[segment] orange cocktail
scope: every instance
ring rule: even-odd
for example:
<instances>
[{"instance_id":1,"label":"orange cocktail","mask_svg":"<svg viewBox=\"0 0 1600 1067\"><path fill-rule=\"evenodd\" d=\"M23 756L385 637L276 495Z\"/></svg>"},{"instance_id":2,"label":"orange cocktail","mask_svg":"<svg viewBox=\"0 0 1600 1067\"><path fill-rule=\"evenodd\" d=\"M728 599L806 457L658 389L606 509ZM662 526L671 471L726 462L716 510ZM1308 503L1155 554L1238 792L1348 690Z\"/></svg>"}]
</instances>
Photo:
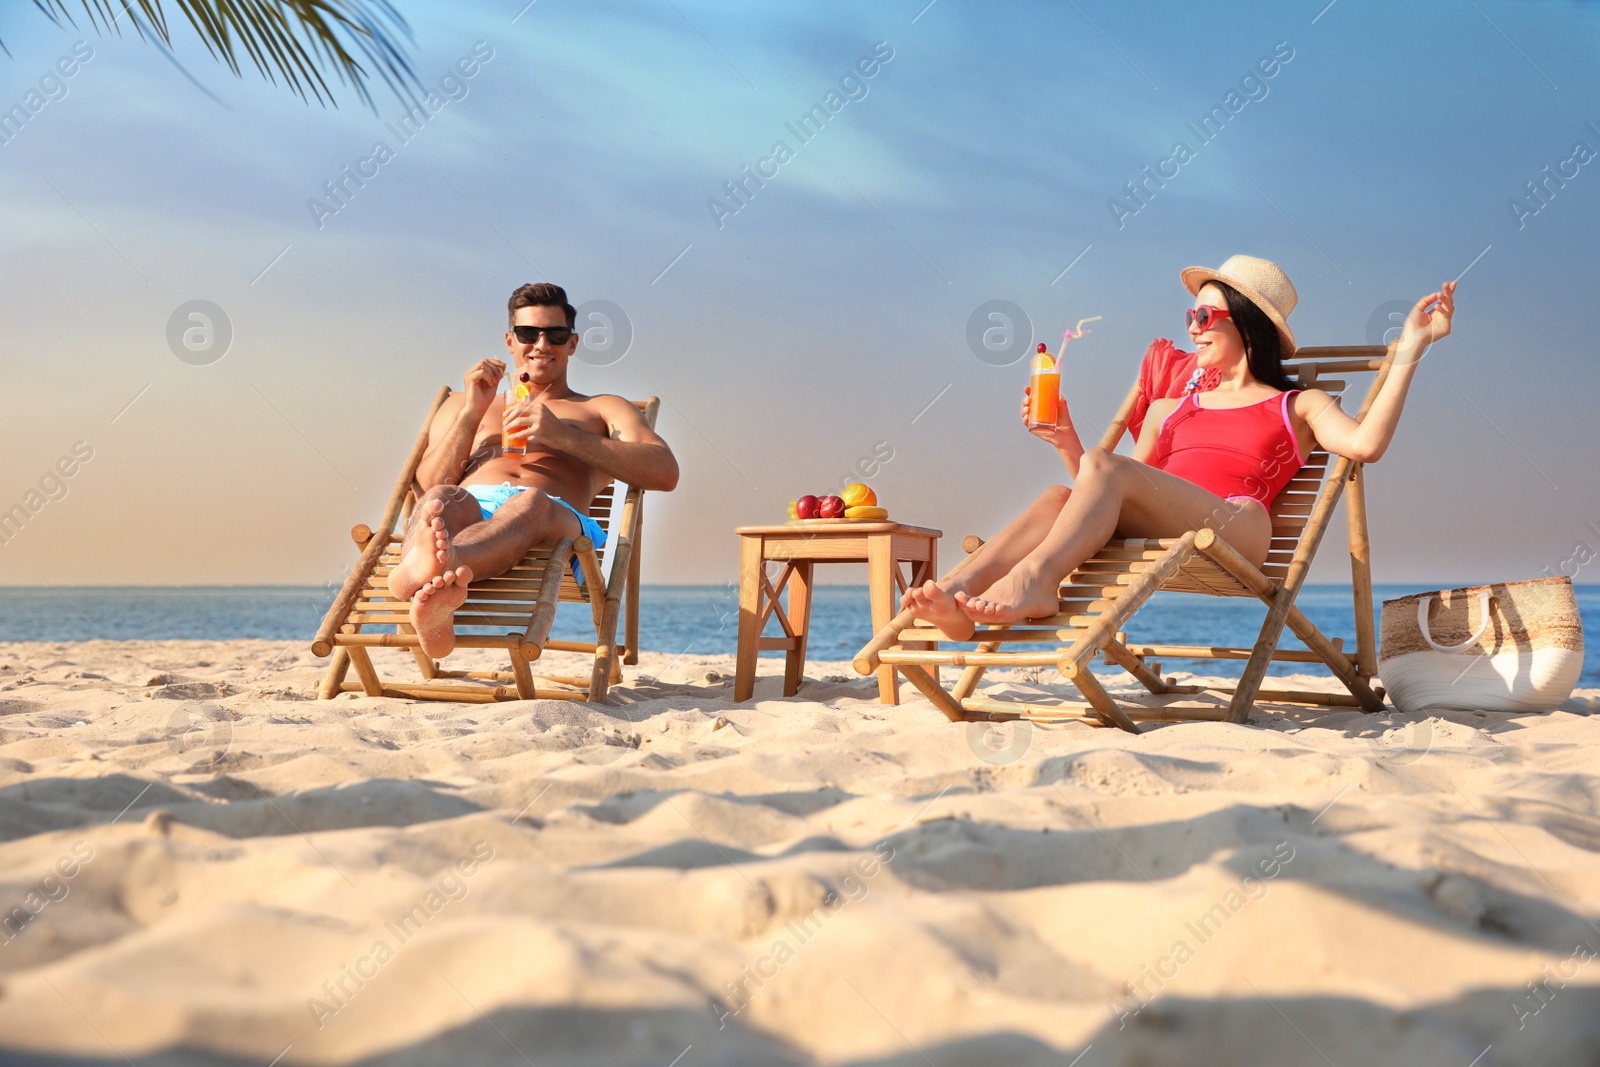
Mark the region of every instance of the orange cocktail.
<instances>
[{"instance_id":1,"label":"orange cocktail","mask_svg":"<svg viewBox=\"0 0 1600 1067\"><path fill-rule=\"evenodd\" d=\"M1057 358L1048 353L1044 344L1040 343L1031 363L1029 389L1028 428L1057 425L1059 416L1060 372Z\"/></svg>"},{"instance_id":2,"label":"orange cocktail","mask_svg":"<svg viewBox=\"0 0 1600 1067\"><path fill-rule=\"evenodd\" d=\"M519 436L515 436L504 427L509 420L513 408L522 404L531 394L526 384L518 382L512 392L506 395L503 412L503 452L510 455L525 455L527 451L528 439L525 432Z\"/></svg>"}]
</instances>

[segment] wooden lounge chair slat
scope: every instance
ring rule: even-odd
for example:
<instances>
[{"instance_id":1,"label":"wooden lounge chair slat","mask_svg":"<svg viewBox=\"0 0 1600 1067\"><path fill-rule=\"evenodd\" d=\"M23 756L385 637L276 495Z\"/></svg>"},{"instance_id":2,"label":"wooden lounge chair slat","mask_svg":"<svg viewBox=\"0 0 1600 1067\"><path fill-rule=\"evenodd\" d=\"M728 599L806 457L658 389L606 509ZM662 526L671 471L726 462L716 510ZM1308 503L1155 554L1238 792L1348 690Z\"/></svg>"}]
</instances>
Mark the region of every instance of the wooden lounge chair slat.
<instances>
[{"instance_id":1,"label":"wooden lounge chair slat","mask_svg":"<svg viewBox=\"0 0 1600 1067\"><path fill-rule=\"evenodd\" d=\"M530 583L528 589L479 589L475 587L470 589L467 604L494 602L497 607L513 608L518 604L530 605L535 602L538 585ZM357 607L367 611L386 605L405 607L406 601L397 601L387 595L386 588L371 590L371 595L357 603Z\"/></svg>"},{"instance_id":2,"label":"wooden lounge chair slat","mask_svg":"<svg viewBox=\"0 0 1600 1067\"><path fill-rule=\"evenodd\" d=\"M468 611L465 606L454 614L457 626L495 626L503 630L515 626L520 628L527 613L491 613L479 614ZM407 611L391 612L351 612L349 622L362 625L401 625L410 623Z\"/></svg>"},{"instance_id":3,"label":"wooden lounge chair slat","mask_svg":"<svg viewBox=\"0 0 1600 1067\"><path fill-rule=\"evenodd\" d=\"M1135 575L1143 572L1149 565L1147 561L1123 560L1104 560L1097 556L1083 564L1073 572L1076 577L1095 577L1102 581L1111 580L1112 576Z\"/></svg>"},{"instance_id":4,"label":"wooden lounge chair slat","mask_svg":"<svg viewBox=\"0 0 1600 1067\"><path fill-rule=\"evenodd\" d=\"M1000 642L1030 642L1057 643L1057 631L1053 629L1038 629L1031 624L1027 627L998 632L985 631L983 635L985 643ZM945 640L940 632L932 628L909 628L903 632L902 642L939 642Z\"/></svg>"},{"instance_id":5,"label":"wooden lounge chair slat","mask_svg":"<svg viewBox=\"0 0 1600 1067\"><path fill-rule=\"evenodd\" d=\"M531 582L518 582L513 584L499 585L487 588L480 588L477 582L470 587L468 602L491 601L500 601L508 604L519 603L531 605L536 602L539 583Z\"/></svg>"},{"instance_id":6,"label":"wooden lounge chair slat","mask_svg":"<svg viewBox=\"0 0 1600 1067\"><path fill-rule=\"evenodd\" d=\"M1159 549L1130 550L1118 548L1114 549L1108 548L1096 553L1095 560L1149 560L1159 558L1163 552Z\"/></svg>"},{"instance_id":7,"label":"wooden lounge chair slat","mask_svg":"<svg viewBox=\"0 0 1600 1067\"><path fill-rule=\"evenodd\" d=\"M1059 594L1062 598L1114 600L1120 599L1127 592L1127 587L1122 585L1092 585L1074 580L1071 584L1062 586Z\"/></svg>"},{"instance_id":8,"label":"wooden lounge chair slat","mask_svg":"<svg viewBox=\"0 0 1600 1067\"><path fill-rule=\"evenodd\" d=\"M1359 709L1364 705L1360 699L1347 693L1328 693L1313 691L1279 690L1258 689L1255 695L1255 700L1260 702L1308 704L1312 705L1354 708Z\"/></svg>"},{"instance_id":9,"label":"wooden lounge chair slat","mask_svg":"<svg viewBox=\"0 0 1600 1067\"><path fill-rule=\"evenodd\" d=\"M382 687L382 696L401 699L428 700L475 703L489 703L505 700L530 699L553 699L580 700L585 698L581 690L551 687L538 687L523 697L515 687L463 684L456 685L408 683L392 683ZM359 690L360 686L346 685L340 686L344 691Z\"/></svg>"},{"instance_id":10,"label":"wooden lounge chair slat","mask_svg":"<svg viewBox=\"0 0 1600 1067\"><path fill-rule=\"evenodd\" d=\"M541 579L547 568L546 564L547 558L544 554L537 556L530 554L520 564L493 578L483 579L473 584L487 584L497 582L513 581L519 579L537 582ZM381 586L392 568L384 567L376 571L371 582L374 586Z\"/></svg>"},{"instance_id":11,"label":"wooden lounge chair slat","mask_svg":"<svg viewBox=\"0 0 1600 1067\"><path fill-rule=\"evenodd\" d=\"M1127 647L1140 657L1159 657L1163 659L1216 659L1245 660L1251 656L1253 649L1221 646L1178 645L1133 643ZM1308 650L1276 649L1271 656L1275 662L1293 662L1320 663L1324 660L1318 653ZM1353 664L1358 658L1357 653L1340 653Z\"/></svg>"},{"instance_id":12,"label":"wooden lounge chair slat","mask_svg":"<svg viewBox=\"0 0 1600 1067\"><path fill-rule=\"evenodd\" d=\"M1388 350L1382 345L1362 345L1358 346L1321 346L1299 349L1296 359L1285 361L1284 366L1293 374L1293 368L1302 363L1317 362L1324 372L1338 373L1372 371L1377 371L1385 358Z\"/></svg>"},{"instance_id":13,"label":"wooden lounge chair slat","mask_svg":"<svg viewBox=\"0 0 1600 1067\"><path fill-rule=\"evenodd\" d=\"M1095 613L1110 609L1115 603L1115 599L1101 598L1096 599L1084 598L1061 598L1058 602L1059 612L1050 620L1043 620L1048 623L1053 623L1053 619L1075 614Z\"/></svg>"},{"instance_id":14,"label":"wooden lounge chair slat","mask_svg":"<svg viewBox=\"0 0 1600 1067\"><path fill-rule=\"evenodd\" d=\"M1044 721L1055 719L1072 719L1098 722L1099 717L1091 706L1060 705L988 700L980 698L967 698L961 701L962 708L975 712L986 713L972 718L999 721L1023 717ZM1189 708L1177 707L1145 709L1130 706L1124 709L1129 718L1135 721L1155 722L1165 720L1190 721L1224 721L1227 715L1226 709L1209 707Z\"/></svg>"},{"instance_id":15,"label":"wooden lounge chair slat","mask_svg":"<svg viewBox=\"0 0 1600 1067\"><path fill-rule=\"evenodd\" d=\"M491 579L472 583L473 591L481 589L512 593L535 592L543 586L547 568L532 572L524 572L515 577L504 575Z\"/></svg>"},{"instance_id":16,"label":"wooden lounge chair slat","mask_svg":"<svg viewBox=\"0 0 1600 1067\"><path fill-rule=\"evenodd\" d=\"M882 655L882 662L897 665L941 665L964 666L970 665L1039 666L1053 666L1059 658L1059 652L1048 650L1037 652L993 653L932 651L895 649L885 651Z\"/></svg>"},{"instance_id":17,"label":"wooden lounge chair slat","mask_svg":"<svg viewBox=\"0 0 1600 1067\"><path fill-rule=\"evenodd\" d=\"M442 679L470 679L487 681L514 682L518 676L513 672L503 671L468 671L438 670L435 676ZM549 675L541 675L540 680L580 690L587 686L589 679L575 676Z\"/></svg>"},{"instance_id":18,"label":"wooden lounge chair slat","mask_svg":"<svg viewBox=\"0 0 1600 1067\"><path fill-rule=\"evenodd\" d=\"M509 619L525 618L534 605L530 603L524 603L492 601L485 601L469 598L458 610L482 615L503 616Z\"/></svg>"},{"instance_id":19,"label":"wooden lounge chair slat","mask_svg":"<svg viewBox=\"0 0 1600 1067\"><path fill-rule=\"evenodd\" d=\"M356 632L342 635L339 643L344 647L363 648L381 647L409 649L419 647L419 638L413 633L389 633ZM508 641L504 634L491 635L465 633L457 635L457 647L508 649Z\"/></svg>"}]
</instances>

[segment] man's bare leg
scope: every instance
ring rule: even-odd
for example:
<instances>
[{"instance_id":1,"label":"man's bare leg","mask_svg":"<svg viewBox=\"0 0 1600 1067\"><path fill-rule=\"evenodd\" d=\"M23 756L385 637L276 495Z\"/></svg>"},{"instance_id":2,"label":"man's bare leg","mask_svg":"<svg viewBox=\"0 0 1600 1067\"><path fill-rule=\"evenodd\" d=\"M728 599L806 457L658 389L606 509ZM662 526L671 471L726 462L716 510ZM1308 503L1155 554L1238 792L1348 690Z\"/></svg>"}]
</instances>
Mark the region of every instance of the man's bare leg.
<instances>
[{"instance_id":1,"label":"man's bare leg","mask_svg":"<svg viewBox=\"0 0 1600 1067\"><path fill-rule=\"evenodd\" d=\"M424 585L459 563L452 550L451 535L471 524L482 521L481 508L470 494L456 486L439 486L426 492L418 503L413 519L402 544L400 560L388 576L388 589L395 599L408 600Z\"/></svg>"},{"instance_id":2,"label":"man's bare leg","mask_svg":"<svg viewBox=\"0 0 1600 1067\"><path fill-rule=\"evenodd\" d=\"M954 598L976 623L1005 623L1055 614L1060 581L1118 534L1127 537L1171 537L1186 530L1210 527L1224 531L1233 546L1258 566L1266 557L1271 535L1270 516L1259 504L1231 505L1193 483L1101 449L1091 449L1080 464L1077 487L1038 546L978 596L959 593Z\"/></svg>"},{"instance_id":3,"label":"man's bare leg","mask_svg":"<svg viewBox=\"0 0 1600 1067\"><path fill-rule=\"evenodd\" d=\"M435 658L446 655L455 648L454 613L467 598L469 583L476 577L492 578L504 572L520 561L534 544L562 536L576 536L582 531L576 516L541 491L530 489L518 494L499 508L490 519L470 523L454 533L441 523L442 551L455 565L443 569L412 596L410 614L424 653Z\"/></svg>"},{"instance_id":4,"label":"man's bare leg","mask_svg":"<svg viewBox=\"0 0 1600 1067\"><path fill-rule=\"evenodd\" d=\"M984 545L973 560L956 575L938 582L929 581L907 590L902 599L902 608L912 610L918 619L936 626L947 639L958 641L970 640L975 628L974 619L965 612L956 597L982 593L1004 576L1045 539L1072 493L1067 487L1056 485L1049 487L1021 514Z\"/></svg>"},{"instance_id":5,"label":"man's bare leg","mask_svg":"<svg viewBox=\"0 0 1600 1067\"><path fill-rule=\"evenodd\" d=\"M516 495L499 508L490 519L468 526L455 533L452 539L458 565L469 566L476 578L490 578L503 573L518 563L535 543L581 534L581 527L576 516L541 490L529 489Z\"/></svg>"}]
</instances>

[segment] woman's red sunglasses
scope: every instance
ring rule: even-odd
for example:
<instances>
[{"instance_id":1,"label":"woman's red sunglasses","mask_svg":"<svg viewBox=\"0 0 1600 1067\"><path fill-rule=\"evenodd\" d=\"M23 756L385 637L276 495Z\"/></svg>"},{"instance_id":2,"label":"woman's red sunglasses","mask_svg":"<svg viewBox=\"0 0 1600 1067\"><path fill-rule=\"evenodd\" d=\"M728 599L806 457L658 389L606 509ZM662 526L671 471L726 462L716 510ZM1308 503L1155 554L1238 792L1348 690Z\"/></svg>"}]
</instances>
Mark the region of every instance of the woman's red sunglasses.
<instances>
[{"instance_id":1,"label":"woman's red sunglasses","mask_svg":"<svg viewBox=\"0 0 1600 1067\"><path fill-rule=\"evenodd\" d=\"M1204 305L1199 307L1188 309L1185 314L1186 325L1197 324L1202 331L1209 330L1216 318L1231 318L1231 313L1228 309Z\"/></svg>"}]
</instances>

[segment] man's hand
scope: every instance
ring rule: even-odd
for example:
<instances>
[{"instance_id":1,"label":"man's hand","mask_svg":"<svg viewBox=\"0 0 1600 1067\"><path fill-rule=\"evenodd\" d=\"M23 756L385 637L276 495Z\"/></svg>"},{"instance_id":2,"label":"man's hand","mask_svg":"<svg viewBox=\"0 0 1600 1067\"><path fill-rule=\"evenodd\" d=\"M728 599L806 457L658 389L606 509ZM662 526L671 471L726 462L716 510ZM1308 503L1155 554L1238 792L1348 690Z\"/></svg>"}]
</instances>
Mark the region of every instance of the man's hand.
<instances>
[{"instance_id":1,"label":"man's hand","mask_svg":"<svg viewBox=\"0 0 1600 1067\"><path fill-rule=\"evenodd\" d=\"M503 432L507 436L520 436L525 429L530 447L536 446L559 451L570 451L565 445L570 442L575 431L550 410L541 393L519 403L508 402Z\"/></svg>"},{"instance_id":2,"label":"man's hand","mask_svg":"<svg viewBox=\"0 0 1600 1067\"><path fill-rule=\"evenodd\" d=\"M466 371L463 378L467 403L470 410L475 413L477 419L481 419L491 403L506 370L506 364L498 359L488 358L481 360Z\"/></svg>"}]
</instances>

